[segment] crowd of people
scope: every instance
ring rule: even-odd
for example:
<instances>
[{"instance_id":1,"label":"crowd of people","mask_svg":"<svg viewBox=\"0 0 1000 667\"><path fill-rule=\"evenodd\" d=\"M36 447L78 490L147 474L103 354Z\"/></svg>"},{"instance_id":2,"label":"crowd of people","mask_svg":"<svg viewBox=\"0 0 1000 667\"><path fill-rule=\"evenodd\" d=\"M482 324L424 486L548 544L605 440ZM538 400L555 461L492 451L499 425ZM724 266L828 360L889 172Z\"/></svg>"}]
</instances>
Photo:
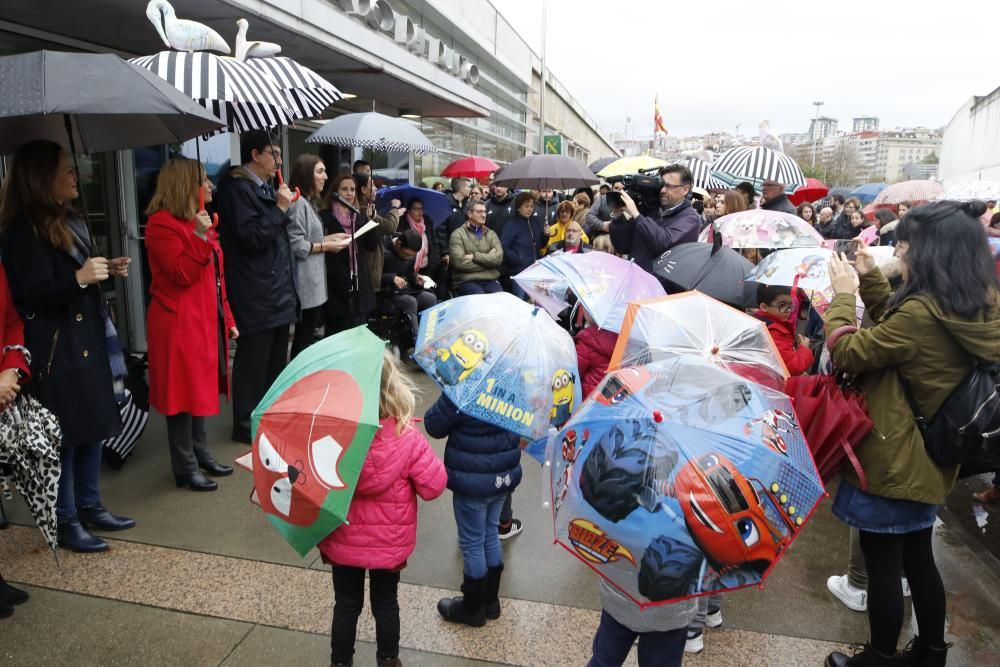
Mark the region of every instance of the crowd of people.
<instances>
[{"instance_id":1,"label":"crowd of people","mask_svg":"<svg viewBox=\"0 0 1000 667\"><path fill-rule=\"evenodd\" d=\"M663 168L657 204L642 211L620 182L563 194L550 190L515 192L498 183L453 178L446 192L451 212L447 220L431 220L421 199L392 200L386 214L377 213L371 166L358 160L350 172L333 176L318 155L300 155L291 166L288 184L273 185L283 155L265 131L242 134L240 161L213 186L202 164L179 156L164 164L148 207L145 245L152 277L148 323L150 405L165 417L172 470L177 487L211 492L233 468L214 462L206 446L205 419L219 413L219 395L232 396L232 440L250 444L250 414L287 363L318 339L363 324L379 303L389 303L405 316L415 339L419 313L446 298L504 292L529 298L511 278L547 254L605 252L627 257L652 274L655 259L678 244L694 241L718 217L754 208L797 214L828 239L854 240L857 259L835 258L829 267L835 298L823 317L786 287L760 285L751 312L765 323L791 375L818 371L816 353L825 346L837 368L867 377L863 385L878 442L858 449L868 486L846 474L833 500L833 513L852 528L850 574L830 578L828 589L851 609L869 612L871 638L854 656L832 653L826 665L945 665L944 593L931 548L931 526L939 506L955 484L957 470L940 468L927 456L900 390L900 378L909 384L922 409L933 414L975 360L999 361L1000 282L984 238L1000 234L996 202L945 202L880 210L869 224L858 200L839 197L794 208L780 183L767 181L758 194L748 182L713 196L694 196L691 171L677 164ZM0 249L7 286L0 283L0 307L6 323L0 401L10 403L22 387L56 415L63 431L57 512L60 547L79 552L104 551L109 545L92 531L129 530L136 522L105 510L99 494L101 443L121 430L119 408L127 369L99 284L129 275L128 258L103 258L84 219L71 207L79 192L67 153L52 142L36 141L19 148L0 197ZM336 602L332 630L332 664L351 665L367 569L380 665L399 665L398 574L416 545L416 496L430 501L451 488L463 569L462 596L441 599L436 609L445 620L479 628L501 615L502 540L523 530L510 502L521 477L519 437L462 413L443 393L423 418L427 435L448 440L442 462L414 423L414 388L396 355L385 354L378 429L345 524L319 544L323 559L332 566ZM684 653L702 650L705 628L722 625L722 595L679 601L643 612L609 586L601 586L602 619L593 643L592 667L621 664L637 639L640 665L680 665ZM575 336L582 387L587 394L605 377L617 336L594 325L586 311ZM871 223L884 244L895 246L899 275L886 276L857 237ZM896 649L902 627L904 578L921 632L900 655ZM0 616L27 597L0 579ZM856 327L855 294L859 288L868 313L863 328Z\"/></svg>"}]
</instances>

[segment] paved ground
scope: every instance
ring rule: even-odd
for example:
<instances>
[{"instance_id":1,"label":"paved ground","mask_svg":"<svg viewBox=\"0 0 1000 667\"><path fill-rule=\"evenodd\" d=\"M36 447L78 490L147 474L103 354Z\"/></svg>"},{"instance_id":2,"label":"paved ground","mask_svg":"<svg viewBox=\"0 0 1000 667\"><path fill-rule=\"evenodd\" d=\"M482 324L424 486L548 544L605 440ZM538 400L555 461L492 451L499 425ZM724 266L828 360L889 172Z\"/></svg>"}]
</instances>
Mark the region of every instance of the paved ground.
<instances>
[{"instance_id":1,"label":"paved ground","mask_svg":"<svg viewBox=\"0 0 1000 667\"><path fill-rule=\"evenodd\" d=\"M133 458L121 473L105 472L103 498L110 508L136 517L138 528L115 536L109 553L89 556L61 553L59 569L18 500L7 504L14 526L0 536L0 570L9 580L26 585L34 599L0 624L0 665L327 665L332 592L328 571L314 553L300 559L247 500L253 483L248 472L238 471L214 494L197 494L173 488L162 419L154 416ZM526 532L505 544L504 616L481 631L445 625L436 615L435 601L459 585L461 567L449 494L421 507L417 550L404 573L401 591L403 660L406 665L584 665L589 655L589 643L598 621L596 583L589 570L552 543L551 522L542 506L539 467L526 459L524 483L515 496L515 513L525 521ZM867 637L866 616L847 610L826 592L825 578L844 571L847 554L846 531L823 504L762 589L727 595L724 628L708 632L705 652L685 662L694 665L819 665L829 650ZM967 497L986 482L973 480L960 486L936 530L936 550L949 595L949 638L956 643L949 665L1000 665L1000 568L990 550L1000 523L987 521L985 542ZM228 440L229 420L227 413L209 423L210 445L218 460L231 460L247 449ZM360 626L357 664L374 664L373 627L369 616ZM438 395L429 380L417 372L424 408Z\"/></svg>"}]
</instances>

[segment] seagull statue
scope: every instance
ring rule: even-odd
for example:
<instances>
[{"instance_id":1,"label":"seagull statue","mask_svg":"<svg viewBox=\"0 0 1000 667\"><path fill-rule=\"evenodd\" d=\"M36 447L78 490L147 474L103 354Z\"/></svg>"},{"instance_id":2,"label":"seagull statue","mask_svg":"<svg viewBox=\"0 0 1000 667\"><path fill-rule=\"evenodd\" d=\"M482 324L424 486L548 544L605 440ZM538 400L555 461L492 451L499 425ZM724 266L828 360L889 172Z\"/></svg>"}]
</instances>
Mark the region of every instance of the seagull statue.
<instances>
[{"instance_id":1,"label":"seagull statue","mask_svg":"<svg viewBox=\"0 0 1000 667\"><path fill-rule=\"evenodd\" d=\"M150 0L147 6L146 13L147 17L154 26L166 46L179 51L192 51L211 50L229 54L231 50L226 41L215 31L209 27L197 22L177 18L173 6L166 0Z\"/></svg>"},{"instance_id":2,"label":"seagull statue","mask_svg":"<svg viewBox=\"0 0 1000 667\"><path fill-rule=\"evenodd\" d=\"M241 62L250 57L259 58L276 56L281 50L281 46L275 43L259 41L247 41L246 36L248 28L248 20L241 18L237 20L238 30L235 45L235 58Z\"/></svg>"},{"instance_id":3,"label":"seagull statue","mask_svg":"<svg viewBox=\"0 0 1000 667\"><path fill-rule=\"evenodd\" d=\"M769 120L765 118L760 121L758 126L759 132L760 145L779 152L784 152L782 141L777 137L769 132Z\"/></svg>"}]
</instances>

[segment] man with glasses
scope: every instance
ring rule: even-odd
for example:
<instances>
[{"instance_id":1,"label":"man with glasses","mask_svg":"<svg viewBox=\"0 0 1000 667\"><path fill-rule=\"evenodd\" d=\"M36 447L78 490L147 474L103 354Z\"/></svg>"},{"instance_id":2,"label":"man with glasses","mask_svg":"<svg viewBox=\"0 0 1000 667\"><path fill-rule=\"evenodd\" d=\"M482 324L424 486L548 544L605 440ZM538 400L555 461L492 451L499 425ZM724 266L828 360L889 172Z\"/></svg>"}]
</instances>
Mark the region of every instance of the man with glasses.
<instances>
[{"instance_id":1,"label":"man with glasses","mask_svg":"<svg viewBox=\"0 0 1000 667\"><path fill-rule=\"evenodd\" d=\"M693 181L692 174L686 166L674 164L663 168L660 173L663 184L660 190L658 208L645 215L640 213L634 201L624 190L621 194L625 210L624 215L613 220L610 227L611 240L616 252L629 254L641 268L651 273L653 261L676 244L698 241L702 217L691 206L689 197Z\"/></svg>"},{"instance_id":2,"label":"man with glasses","mask_svg":"<svg viewBox=\"0 0 1000 667\"><path fill-rule=\"evenodd\" d=\"M498 280L503 259L503 252L500 240L496 233L486 226L486 205L481 202L472 202L466 209L466 223L451 235L449 245L449 254L451 258L452 283L456 295L461 296L475 294L497 293L503 291Z\"/></svg>"},{"instance_id":3,"label":"man with glasses","mask_svg":"<svg viewBox=\"0 0 1000 667\"><path fill-rule=\"evenodd\" d=\"M772 180L765 180L762 186L762 197L760 205L761 209L772 211L777 211L797 215L796 207L789 200L785 192L785 185Z\"/></svg>"},{"instance_id":4,"label":"man with glasses","mask_svg":"<svg viewBox=\"0 0 1000 667\"><path fill-rule=\"evenodd\" d=\"M797 333L797 322L790 321L794 305L790 287L785 286L760 284L757 289L758 310L753 315L767 324L768 331L785 364L790 375L794 376L804 374L813 366L814 354L810 347L811 341L806 337ZM808 303L801 304L802 313L808 311Z\"/></svg>"}]
</instances>

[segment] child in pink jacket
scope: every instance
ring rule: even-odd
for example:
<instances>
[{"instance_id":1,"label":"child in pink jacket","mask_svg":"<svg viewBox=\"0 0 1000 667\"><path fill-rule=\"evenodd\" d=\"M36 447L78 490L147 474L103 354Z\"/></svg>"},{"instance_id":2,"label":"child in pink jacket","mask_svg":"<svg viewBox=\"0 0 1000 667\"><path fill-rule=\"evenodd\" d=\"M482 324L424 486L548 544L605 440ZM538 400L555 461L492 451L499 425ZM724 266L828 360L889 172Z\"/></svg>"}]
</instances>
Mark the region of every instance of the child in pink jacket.
<instances>
[{"instance_id":1,"label":"child in pink jacket","mask_svg":"<svg viewBox=\"0 0 1000 667\"><path fill-rule=\"evenodd\" d=\"M578 369L581 380L583 395L584 399L598 386L605 376L618 339L618 333L600 329L593 323L588 313L584 310L587 326L577 333L574 339L578 360Z\"/></svg>"},{"instance_id":2,"label":"child in pink jacket","mask_svg":"<svg viewBox=\"0 0 1000 667\"><path fill-rule=\"evenodd\" d=\"M370 600L376 627L377 658L379 667L399 667L400 622L397 595L400 572L415 547L417 527L417 495L428 501L439 497L446 487L447 475L443 464L419 429L411 424L415 407L414 384L401 370L394 356L386 352L381 380L380 425L363 465L345 525L338 528L318 545L323 561L332 565L335 599L331 643L331 663L336 666L352 666L357 622L363 607L365 570L370 574Z\"/></svg>"}]
</instances>

